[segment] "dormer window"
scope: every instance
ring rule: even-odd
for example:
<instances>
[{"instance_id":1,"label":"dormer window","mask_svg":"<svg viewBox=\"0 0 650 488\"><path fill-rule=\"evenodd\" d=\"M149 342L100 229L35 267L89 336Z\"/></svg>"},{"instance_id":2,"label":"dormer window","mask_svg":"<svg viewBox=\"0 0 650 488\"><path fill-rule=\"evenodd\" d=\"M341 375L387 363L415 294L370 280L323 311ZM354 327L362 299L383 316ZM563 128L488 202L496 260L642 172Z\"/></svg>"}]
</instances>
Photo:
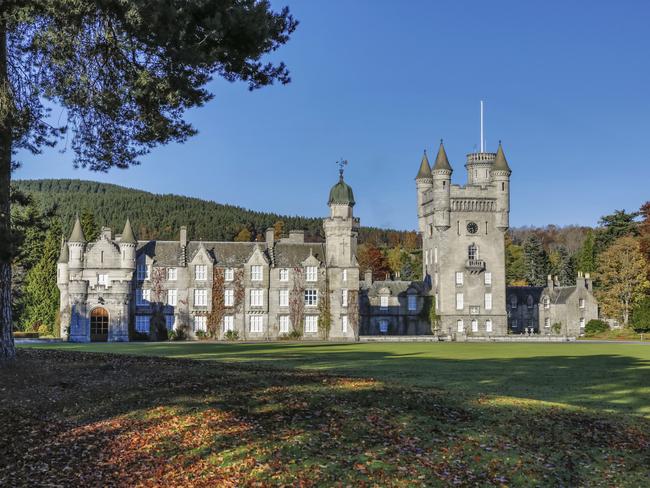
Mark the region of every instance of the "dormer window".
<instances>
[{"instance_id":1,"label":"dormer window","mask_svg":"<svg viewBox=\"0 0 650 488\"><path fill-rule=\"evenodd\" d=\"M176 281L177 279L177 268L173 267L167 267L166 272L167 276L166 277L168 281Z\"/></svg>"},{"instance_id":2,"label":"dormer window","mask_svg":"<svg viewBox=\"0 0 650 488\"><path fill-rule=\"evenodd\" d=\"M224 271L224 280L228 282L230 282L234 280L234 269L232 268L226 268Z\"/></svg>"},{"instance_id":3,"label":"dormer window","mask_svg":"<svg viewBox=\"0 0 650 488\"><path fill-rule=\"evenodd\" d=\"M207 280L207 266L205 265L194 265L195 275L194 277L196 281L203 281Z\"/></svg>"},{"instance_id":4,"label":"dormer window","mask_svg":"<svg viewBox=\"0 0 650 488\"><path fill-rule=\"evenodd\" d=\"M388 310L388 296L381 296L380 299L380 309L383 310Z\"/></svg>"},{"instance_id":5,"label":"dormer window","mask_svg":"<svg viewBox=\"0 0 650 488\"><path fill-rule=\"evenodd\" d=\"M260 265L255 265L251 266L251 281L262 281L263 277L263 273L262 266Z\"/></svg>"},{"instance_id":6,"label":"dormer window","mask_svg":"<svg viewBox=\"0 0 650 488\"><path fill-rule=\"evenodd\" d=\"M280 281L287 282L289 279L289 270L286 268L281 268L279 271L279 279Z\"/></svg>"},{"instance_id":7,"label":"dormer window","mask_svg":"<svg viewBox=\"0 0 650 488\"><path fill-rule=\"evenodd\" d=\"M306 269L306 281L309 282L316 282L318 277L317 274L317 267L315 266L307 266Z\"/></svg>"}]
</instances>

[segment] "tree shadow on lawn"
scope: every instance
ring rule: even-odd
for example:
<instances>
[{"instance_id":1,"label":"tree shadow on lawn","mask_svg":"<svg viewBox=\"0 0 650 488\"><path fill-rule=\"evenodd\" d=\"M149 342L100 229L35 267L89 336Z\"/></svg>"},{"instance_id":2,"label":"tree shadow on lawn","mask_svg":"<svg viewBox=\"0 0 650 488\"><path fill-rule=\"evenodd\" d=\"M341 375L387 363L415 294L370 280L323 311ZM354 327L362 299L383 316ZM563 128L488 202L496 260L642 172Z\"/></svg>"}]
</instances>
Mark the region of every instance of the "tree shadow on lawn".
<instances>
[{"instance_id":1,"label":"tree shadow on lawn","mask_svg":"<svg viewBox=\"0 0 650 488\"><path fill-rule=\"evenodd\" d=\"M494 403L479 398L471 402L435 391L302 371L271 370L253 365L209 365L197 361L30 350L21 352L19 366L3 372L3 393L0 410L0 484L146 485L239 486L254 483L320 485L337 483L392 485L442 484L587 485L606 477L610 484L634 484L647 474L650 425L647 419L621 420L614 416L594 415L536 404Z\"/></svg>"}]
</instances>

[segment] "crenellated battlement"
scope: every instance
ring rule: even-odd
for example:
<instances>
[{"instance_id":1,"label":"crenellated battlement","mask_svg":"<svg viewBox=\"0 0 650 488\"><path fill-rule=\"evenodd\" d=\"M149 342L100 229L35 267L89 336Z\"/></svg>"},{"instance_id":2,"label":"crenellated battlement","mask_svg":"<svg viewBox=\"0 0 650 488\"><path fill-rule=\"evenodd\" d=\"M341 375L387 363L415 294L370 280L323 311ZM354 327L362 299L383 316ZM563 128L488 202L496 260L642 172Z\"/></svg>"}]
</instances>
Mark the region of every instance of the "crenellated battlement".
<instances>
[{"instance_id":1,"label":"crenellated battlement","mask_svg":"<svg viewBox=\"0 0 650 488\"><path fill-rule=\"evenodd\" d=\"M496 158L496 153L478 152L480 153L471 153L467 154L467 164L490 163L494 162Z\"/></svg>"}]
</instances>

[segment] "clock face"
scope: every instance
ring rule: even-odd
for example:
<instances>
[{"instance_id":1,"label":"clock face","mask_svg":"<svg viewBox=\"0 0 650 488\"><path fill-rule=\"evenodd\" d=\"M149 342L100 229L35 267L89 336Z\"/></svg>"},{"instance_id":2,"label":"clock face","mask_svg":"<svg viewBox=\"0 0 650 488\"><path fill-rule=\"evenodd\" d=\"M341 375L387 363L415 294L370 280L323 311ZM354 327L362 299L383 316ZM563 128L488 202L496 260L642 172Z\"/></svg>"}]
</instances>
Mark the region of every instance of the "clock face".
<instances>
[{"instance_id":1,"label":"clock face","mask_svg":"<svg viewBox=\"0 0 650 488\"><path fill-rule=\"evenodd\" d=\"M467 229L468 233L472 234L476 234L478 230L478 225L474 222L469 222L467 225Z\"/></svg>"}]
</instances>

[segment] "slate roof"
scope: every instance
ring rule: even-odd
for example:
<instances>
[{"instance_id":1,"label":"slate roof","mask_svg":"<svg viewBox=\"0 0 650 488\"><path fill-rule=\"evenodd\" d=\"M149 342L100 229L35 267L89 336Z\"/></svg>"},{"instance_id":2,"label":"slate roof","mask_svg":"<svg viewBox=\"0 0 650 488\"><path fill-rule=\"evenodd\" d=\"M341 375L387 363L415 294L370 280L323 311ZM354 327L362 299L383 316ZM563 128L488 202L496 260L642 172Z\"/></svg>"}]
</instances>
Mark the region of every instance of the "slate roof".
<instances>
[{"instance_id":1,"label":"slate roof","mask_svg":"<svg viewBox=\"0 0 650 488\"><path fill-rule=\"evenodd\" d=\"M452 169L446 154L443 143L441 141L439 149L434 165L432 169L433 171L438 170L447 170L451 171Z\"/></svg>"},{"instance_id":2,"label":"slate roof","mask_svg":"<svg viewBox=\"0 0 650 488\"><path fill-rule=\"evenodd\" d=\"M492 169L495 170L499 170L504 171L511 172L510 168L505 157L501 142L499 144L495 159L495 162Z\"/></svg>"},{"instance_id":3,"label":"slate roof","mask_svg":"<svg viewBox=\"0 0 650 488\"><path fill-rule=\"evenodd\" d=\"M431 179L432 177L430 165L427 154L425 149L422 159L420 167L415 180L422 179Z\"/></svg>"},{"instance_id":4,"label":"slate roof","mask_svg":"<svg viewBox=\"0 0 650 488\"><path fill-rule=\"evenodd\" d=\"M331 188L328 201L328 205L335 204L340 204L354 206L355 202L353 193L352 189L349 185L345 183L343 176L343 172L341 170L339 181Z\"/></svg>"},{"instance_id":5,"label":"slate roof","mask_svg":"<svg viewBox=\"0 0 650 488\"><path fill-rule=\"evenodd\" d=\"M369 286L366 282L361 282L361 289L367 292L368 297L378 297L381 289L386 288L390 289L391 296L398 296L407 292L409 288L414 288L421 294L424 290L424 282L382 280L384 281L375 281Z\"/></svg>"},{"instance_id":6,"label":"slate roof","mask_svg":"<svg viewBox=\"0 0 650 488\"><path fill-rule=\"evenodd\" d=\"M75 221L72 232L69 239L69 242L78 242L85 243L86 241L85 237L83 233L78 215L77 214Z\"/></svg>"},{"instance_id":7,"label":"slate roof","mask_svg":"<svg viewBox=\"0 0 650 488\"><path fill-rule=\"evenodd\" d=\"M519 303L525 303L529 295L532 295L535 304L540 303L542 295L549 295L552 304L565 304L569 298L574 292L576 290L576 286L568 286L554 287L552 292L546 287L524 286L508 286L506 292L508 301L512 295L516 295Z\"/></svg>"},{"instance_id":8,"label":"slate roof","mask_svg":"<svg viewBox=\"0 0 650 488\"><path fill-rule=\"evenodd\" d=\"M62 244L60 254L58 261L58 263L68 263L69 259L69 250L68 246L66 242L62 240Z\"/></svg>"},{"instance_id":9,"label":"slate roof","mask_svg":"<svg viewBox=\"0 0 650 488\"><path fill-rule=\"evenodd\" d=\"M298 266L309 257L310 253L321 262L325 262L325 247L324 243L287 243L277 242L274 248L275 265L278 267L294 267Z\"/></svg>"},{"instance_id":10,"label":"slate roof","mask_svg":"<svg viewBox=\"0 0 650 488\"><path fill-rule=\"evenodd\" d=\"M127 218L124 229L122 233L120 242L124 243L135 244L137 243L129 218Z\"/></svg>"},{"instance_id":11,"label":"slate roof","mask_svg":"<svg viewBox=\"0 0 650 488\"><path fill-rule=\"evenodd\" d=\"M181 249L178 241L138 241L136 253L138 256L143 254L155 259L159 265L166 266L178 266L180 262Z\"/></svg>"}]
</instances>

